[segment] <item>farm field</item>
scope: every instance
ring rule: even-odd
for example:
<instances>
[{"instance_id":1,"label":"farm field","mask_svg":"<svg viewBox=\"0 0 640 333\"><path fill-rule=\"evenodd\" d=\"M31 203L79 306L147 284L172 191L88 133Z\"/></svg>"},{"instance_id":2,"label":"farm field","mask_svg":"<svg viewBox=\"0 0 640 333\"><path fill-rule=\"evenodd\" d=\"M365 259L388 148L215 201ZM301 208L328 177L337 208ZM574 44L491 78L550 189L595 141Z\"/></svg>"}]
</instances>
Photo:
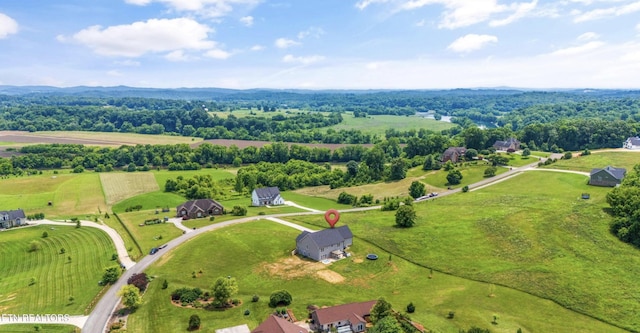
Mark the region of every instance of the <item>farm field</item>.
<instances>
[{"instance_id":1,"label":"farm field","mask_svg":"<svg viewBox=\"0 0 640 333\"><path fill-rule=\"evenodd\" d=\"M347 113L343 115L343 121L339 124L327 127L334 130L359 130L365 133L376 134L381 137L384 137L385 131L389 129L394 129L399 131L418 130L423 128L430 131L439 132L457 126L456 124L442 121L437 121L433 119L428 119L418 116L405 116L383 115L371 115L364 118L357 118L353 117L352 113Z\"/></svg>"},{"instance_id":2,"label":"farm field","mask_svg":"<svg viewBox=\"0 0 640 333\"><path fill-rule=\"evenodd\" d=\"M155 171L151 171L155 177L157 183L160 191L164 191L165 186L167 179L176 179L179 175L186 179L187 178L191 178L196 175L210 175L214 181L229 180L235 180L235 174L224 169L210 169L204 168L199 170L189 170L171 171L167 170Z\"/></svg>"},{"instance_id":3,"label":"farm field","mask_svg":"<svg viewBox=\"0 0 640 333\"><path fill-rule=\"evenodd\" d=\"M196 138L177 136L129 133L107 132L69 131L40 131L36 132L18 131L0 131L0 142L3 142L2 146L15 146L19 147L28 144L44 144L53 143L82 144L90 146L105 146L118 147L122 145L151 144L171 144L186 143L190 144L196 141L201 141L201 138Z\"/></svg>"},{"instance_id":4,"label":"farm field","mask_svg":"<svg viewBox=\"0 0 640 333\"><path fill-rule=\"evenodd\" d=\"M51 171L47 171L40 175L13 177L5 179L0 179L0 185L3 189L0 195L0 202L8 209L15 209L20 208L24 209L26 214L43 212L47 218L63 218L98 213L98 209L106 210L105 198L101 188L100 179L98 173L85 173L79 174L63 173L55 174ZM50 207L47 202L53 203Z\"/></svg>"},{"instance_id":5,"label":"farm field","mask_svg":"<svg viewBox=\"0 0 640 333\"><path fill-rule=\"evenodd\" d=\"M157 191L160 189L153 174L145 172L113 172L111 173L100 173L100 178L106 199L107 205L111 205L115 203L134 196L145 193Z\"/></svg>"},{"instance_id":6,"label":"farm field","mask_svg":"<svg viewBox=\"0 0 640 333\"><path fill-rule=\"evenodd\" d=\"M543 168L560 169L573 170L585 172L589 172L594 168L603 168L607 166L619 167L626 168L629 172L635 165L640 163L640 152L631 152L623 150L617 151L605 151L599 152L593 150L591 155L574 157L568 160L560 159L556 162L546 166Z\"/></svg>"},{"instance_id":7,"label":"farm field","mask_svg":"<svg viewBox=\"0 0 640 333\"><path fill-rule=\"evenodd\" d=\"M3 274L0 284L0 312L13 314L28 313L62 313L83 315L94 298L102 288L98 283L106 267L117 265L117 262L111 260L112 254L116 253L114 246L107 234L98 229L87 227L76 228L72 226L49 226L41 225L0 232L0 256L4 259L0 260L0 270ZM38 250L30 252L31 242L38 244ZM72 303L68 300L71 295L75 298ZM43 238L43 232L47 232L49 237Z\"/></svg>"},{"instance_id":8,"label":"farm field","mask_svg":"<svg viewBox=\"0 0 640 333\"><path fill-rule=\"evenodd\" d=\"M394 213L377 211L343 214L340 220L349 225L357 237L377 245L394 254L439 271L473 279L511 287L553 300L568 308L635 331L640 330L640 308L637 278L640 274L640 257L636 248L621 242L609 232L610 217L605 211L607 206L605 197L610 188L592 187L585 184L586 176L557 172L525 172L513 178L473 192L462 193L415 205L418 220L415 227L405 230L394 228ZM289 218L294 221L322 226L316 219L301 216ZM591 200L582 200L579 194L590 193ZM544 318L531 313L532 318ZM573 331L581 331L571 325ZM539 330L544 332L557 330Z\"/></svg>"},{"instance_id":9,"label":"farm field","mask_svg":"<svg viewBox=\"0 0 640 333\"><path fill-rule=\"evenodd\" d=\"M351 249L352 257L327 266L289 255L299 231L275 223L260 221L228 227L199 236L180 247L169 252L146 271L155 278L145 295L143 306L128 318L128 332L183 331L190 315L198 314L202 320L201 332L213 332L217 329L245 323L253 329L273 311L267 305L270 292L285 289L294 296L291 308L298 319L305 318L307 305L327 306L349 302L370 300L384 296L397 310L402 311L410 301L417 307L412 319L438 332L453 333L473 325L490 329L494 332L515 332L519 327L525 332L551 332L566 331L567 327L580 332L624 332L619 329L561 307L553 303L515 290L472 281L434 272L432 280L428 278L429 270L410 263L395 256L389 262L388 253L357 237ZM231 276L238 280L239 292L236 296L242 303L237 307L223 311L179 308L170 303L170 292L181 287L198 287L209 291L216 277ZM382 258L376 261L363 260L367 253L376 253ZM493 314L499 315L499 326L490 325ZM455 311L455 319L446 319L448 311ZM260 296L259 302L250 302L254 293ZM160 289L165 278L168 282L168 289ZM192 271L201 272L193 278ZM250 315L242 314L248 308Z\"/></svg>"}]
</instances>

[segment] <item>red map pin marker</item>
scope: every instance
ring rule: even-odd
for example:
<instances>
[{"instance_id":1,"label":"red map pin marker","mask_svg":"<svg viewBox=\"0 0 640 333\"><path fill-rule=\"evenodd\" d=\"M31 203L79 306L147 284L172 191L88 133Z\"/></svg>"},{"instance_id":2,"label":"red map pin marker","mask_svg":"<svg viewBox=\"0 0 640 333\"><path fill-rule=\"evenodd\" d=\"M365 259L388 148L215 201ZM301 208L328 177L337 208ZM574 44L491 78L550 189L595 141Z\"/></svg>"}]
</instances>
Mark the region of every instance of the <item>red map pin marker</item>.
<instances>
[{"instance_id":1,"label":"red map pin marker","mask_svg":"<svg viewBox=\"0 0 640 333\"><path fill-rule=\"evenodd\" d=\"M340 217L339 213L338 211L334 209L329 209L331 210L326 211L325 215L325 219L332 229L335 225L338 221Z\"/></svg>"}]
</instances>

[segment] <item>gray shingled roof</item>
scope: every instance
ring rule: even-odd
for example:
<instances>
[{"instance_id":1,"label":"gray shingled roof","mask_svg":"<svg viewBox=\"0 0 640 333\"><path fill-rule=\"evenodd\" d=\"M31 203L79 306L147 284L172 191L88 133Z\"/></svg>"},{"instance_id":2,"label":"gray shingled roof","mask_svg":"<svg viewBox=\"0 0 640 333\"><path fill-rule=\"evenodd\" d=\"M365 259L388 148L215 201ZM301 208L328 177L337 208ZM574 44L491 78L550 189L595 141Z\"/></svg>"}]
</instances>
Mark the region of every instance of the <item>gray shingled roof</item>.
<instances>
[{"instance_id":1,"label":"gray shingled roof","mask_svg":"<svg viewBox=\"0 0 640 333\"><path fill-rule=\"evenodd\" d=\"M346 239L353 238L353 235L348 226L343 226L336 228L330 228L310 233L311 232L303 231L296 239L296 243L303 238L308 234L311 236L309 236L317 246L321 248L340 243Z\"/></svg>"},{"instance_id":2,"label":"gray shingled roof","mask_svg":"<svg viewBox=\"0 0 640 333\"><path fill-rule=\"evenodd\" d=\"M194 200L188 201L181 205L177 206L177 212L184 208L189 212L196 210L208 211L209 210L214 208L212 207L217 207L222 210L223 206L215 200L211 199L198 199Z\"/></svg>"},{"instance_id":3,"label":"gray shingled roof","mask_svg":"<svg viewBox=\"0 0 640 333\"><path fill-rule=\"evenodd\" d=\"M275 199L280 193L280 192L278 187L265 187L261 188L256 188L255 190L256 194L260 200L268 200Z\"/></svg>"},{"instance_id":4,"label":"gray shingled roof","mask_svg":"<svg viewBox=\"0 0 640 333\"><path fill-rule=\"evenodd\" d=\"M634 137L629 137L629 139L632 145L640 145L640 137L636 137L638 136Z\"/></svg>"},{"instance_id":5,"label":"gray shingled roof","mask_svg":"<svg viewBox=\"0 0 640 333\"><path fill-rule=\"evenodd\" d=\"M601 171L605 171L615 178L619 180L622 180L626 174L626 169L624 168L617 168L609 166L606 167L601 169L600 168L592 169L590 175L593 175Z\"/></svg>"},{"instance_id":6,"label":"gray shingled roof","mask_svg":"<svg viewBox=\"0 0 640 333\"><path fill-rule=\"evenodd\" d=\"M21 219L26 218L26 216L23 210L21 209L17 209L19 210L1 211L0 210L0 215L8 215L10 220L15 220L20 218Z\"/></svg>"}]
</instances>

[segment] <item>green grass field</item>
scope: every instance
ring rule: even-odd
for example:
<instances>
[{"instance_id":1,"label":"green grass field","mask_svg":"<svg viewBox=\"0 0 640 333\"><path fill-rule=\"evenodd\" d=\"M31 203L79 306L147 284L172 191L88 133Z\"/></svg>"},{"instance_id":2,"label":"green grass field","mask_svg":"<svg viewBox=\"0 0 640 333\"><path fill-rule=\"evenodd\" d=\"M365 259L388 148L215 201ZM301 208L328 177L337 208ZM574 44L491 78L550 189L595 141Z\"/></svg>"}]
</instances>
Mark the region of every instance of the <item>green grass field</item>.
<instances>
[{"instance_id":1,"label":"green grass field","mask_svg":"<svg viewBox=\"0 0 640 333\"><path fill-rule=\"evenodd\" d=\"M116 251L108 235L98 229L86 227L48 226L43 225L0 232L0 270L3 274L0 280L0 312L16 314L27 313L51 313L84 314L86 308L102 288L98 284L106 267L118 264L110 258ZM32 252L28 251L31 241L38 242L40 249ZM48 238L41 238L44 231L48 233ZM31 278L35 278L35 284L31 285ZM68 301L70 296L76 299L72 302ZM63 247L66 253L60 253Z\"/></svg>"},{"instance_id":2,"label":"green grass field","mask_svg":"<svg viewBox=\"0 0 640 333\"><path fill-rule=\"evenodd\" d=\"M159 209L162 215L174 216L176 213L176 207L186 201L186 199L178 194L159 191L154 192L138 195L134 197L126 199L117 203L112 206L112 210L117 213L124 213L127 208L141 205L143 210L152 210ZM162 213L162 209L167 207L171 210L169 212Z\"/></svg>"},{"instance_id":3,"label":"green grass field","mask_svg":"<svg viewBox=\"0 0 640 333\"><path fill-rule=\"evenodd\" d=\"M159 214L155 214L155 210L144 210L118 214L123 222L131 232L142 249L142 254L145 255L153 248L163 244L183 234L183 232L172 223L164 223L140 226L145 220L158 218L162 219L166 215Z\"/></svg>"},{"instance_id":4,"label":"green grass field","mask_svg":"<svg viewBox=\"0 0 640 333\"><path fill-rule=\"evenodd\" d=\"M79 333L80 329L74 326L68 325L47 325L43 324L36 326L40 326L39 332L46 333ZM30 332L34 332L36 325L26 324L13 324L9 325L0 325L0 333L9 333Z\"/></svg>"},{"instance_id":5,"label":"green grass field","mask_svg":"<svg viewBox=\"0 0 640 333\"><path fill-rule=\"evenodd\" d=\"M464 277L512 287L556 301L566 307L636 331L640 330L640 290L636 287L640 272L640 257L636 248L621 242L609 232L610 216L603 211L607 207L605 195L611 189L587 186L585 176L572 174L547 172L526 172L509 180L472 192L458 194L415 205L418 218L417 225L409 230L395 229L393 213L374 211L342 215L341 221L349 225L357 237L367 240L393 253L434 269ZM312 217L297 217L292 219L320 226L323 224ZM584 200L579 197L584 192L590 193L592 199ZM547 319L532 312L531 317L543 321Z\"/></svg>"},{"instance_id":6,"label":"green grass field","mask_svg":"<svg viewBox=\"0 0 640 333\"><path fill-rule=\"evenodd\" d=\"M585 156L574 157L568 160L560 159L556 162L546 166L543 168L575 170L578 171L589 172L594 168L603 168L607 166L619 167L626 168L629 172L636 164L640 163L640 153L634 152L617 151L615 152L598 152Z\"/></svg>"},{"instance_id":7,"label":"green grass field","mask_svg":"<svg viewBox=\"0 0 640 333\"><path fill-rule=\"evenodd\" d=\"M440 189L449 187L456 188L462 187L485 179L484 172L491 164L485 161L478 161L478 164L464 164L456 168L461 172L463 177L460 184L456 185L449 185L446 177L447 177L448 172L443 169L435 171L424 171L419 167L413 169L407 174L414 176L423 173L424 175L421 180L421 181L434 187ZM497 171L496 174L500 174L509 170L508 167L497 167Z\"/></svg>"},{"instance_id":8,"label":"green grass field","mask_svg":"<svg viewBox=\"0 0 640 333\"><path fill-rule=\"evenodd\" d=\"M40 175L15 177L0 180L0 185L3 189L0 195L0 201L5 209L12 209L23 208L27 214L42 212L48 218L63 218L98 213L98 208L105 212L106 206L105 198L102 191L98 173L86 173L78 174L64 173L54 174L49 170ZM53 203L50 207L47 202Z\"/></svg>"},{"instance_id":9,"label":"green grass field","mask_svg":"<svg viewBox=\"0 0 640 333\"><path fill-rule=\"evenodd\" d=\"M196 175L210 175L214 181L217 181L229 179L235 179L235 174L226 170L222 169L206 169L182 171L171 171L165 170L157 171L153 171L154 174L159 187L160 191L164 190L167 179L176 179L179 175L186 179L191 178Z\"/></svg>"},{"instance_id":10,"label":"green grass field","mask_svg":"<svg viewBox=\"0 0 640 333\"><path fill-rule=\"evenodd\" d=\"M400 312L411 302L417 307L412 319L437 332L454 333L460 328L468 328L473 325L490 329L494 332L515 332L519 327L525 332L623 332L621 330L563 308L553 303L515 290L467 280L435 272L432 279L427 278L430 271L394 256L390 263L386 252L356 237L351 249L353 256L329 266L299 259L290 255L298 230L269 222L253 222L229 227L197 237L183 246L168 253L148 269L148 274L155 277L144 297L144 303L140 309L129 317L127 328L129 332L184 331L190 315L198 314L202 320L201 332L213 332L217 329L246 323L253 329L273 311L267 305L270 292L286 289L293 295L293 302L290 307L299 320L307 316L307 305L329 306L349 302L371 300L383 296ZM170 292L181 287L198 287L208 291L217 277L230 275L238 279L240 306L223 311L179 308L170 303ZM376 261L363 260L367 253L377 253L381 259ZM489 324L495 313L499 316L498 325ZM170 283L168 289L160 289L164 278ZM260 299L257 303L250 302L253 294L259 295ZM455 311L455 320L445 318L450 311ZM191 272L204 272L193 279ZM247 308L251 311L248 316L242 314Z\"/></svg>"},{"instance_id":11,"label":"green grass field","mask_svg":"<svg viewBox=\"0 0 640 333\"><path fill-rule=\"evenodd\" d=\"M292 191L285 191L280 194L285 200L294 202L302 206L310 208L319 210L338 209L342 209L351 208L351 205L338 204L335 200L319 197L303 195L299 193Z\"/></svg>"},{"instance_id":12,"label":"green grass field","mask_svg":"<svg viewBox=\"0 0 640 333\"><path fill-rule=\"evenodd\" d=\"M343 121L339 124L329 127L334 130L359 130L365 133L376 134L382 137L387 129L394 129L399 131L418 130L422 128L432 131L439 132L457 126L456 124L415 116L376 115L365 118L354 118L350 112L343 115Z\"/></svg>"}]
</instances>

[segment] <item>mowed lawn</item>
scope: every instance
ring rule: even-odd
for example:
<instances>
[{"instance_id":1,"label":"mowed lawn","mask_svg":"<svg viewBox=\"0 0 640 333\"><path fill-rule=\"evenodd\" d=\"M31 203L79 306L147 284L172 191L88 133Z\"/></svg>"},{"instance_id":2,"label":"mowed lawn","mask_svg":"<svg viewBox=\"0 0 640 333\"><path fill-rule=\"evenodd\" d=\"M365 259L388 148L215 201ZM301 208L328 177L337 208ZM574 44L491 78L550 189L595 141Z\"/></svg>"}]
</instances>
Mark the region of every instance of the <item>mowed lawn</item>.
<instances>
[{"instance_id":1,"label":"mowed lawn","mask_svg":"<svg viewBox=\"0 0 640 333\"><path fill-rule=\"evenodd\" d=\"M125 199L141 194L158 191L160 189L153 174L146 172L115 172L111 173L100 173L100 179L105 196L108 205L112 205Z\"/></svg>"},{"instance_id":2,"label":"mowed lawn","mask_svg":"<svg viewBox=\"0 0 640 333\"><path fill-rule=\"evenodd\" d=\"M162 221L165 215L155 214L155 210L146 210L118 214L123 223L124 223L137 241L140 246L142 251L142 255L146 255L152 248L163 244L183 234L183 231L178 228L172 223L164 223L149 225L144 225L145 220L160 218Z\"/></svg>"},{"instance_id":3,"label":"mowed lawn","mask_svg":"<svg viewBox=\"0 0 640 333\"><path fill-rule=\"evenodd\" d=\"M26 214L43 212L47 218L63 218L98 213L98 209L106 211L106 204L98 173L83 173L79 174L65 173L55 174L51 171L46 171L41 175L14 177L0 180L0 185L3 189L0 194L0 199L3 209L15 209L20 208L24 209ZM49 201L53 205L48 205Z\"/></svg>"},{"instance_id":4,"label":"mowed lawn","mask_svg":"<svg viewBox=\"0 0 640 333\"><path fill-rule=\"evenodd\" d=\"M461 328L475 326L490 328L492 332L515 332L519 327L525 332L624 332L619 329L561 307L556 304L515 290L472 281L435 272L429 280L429 270L410 263L395 256L389 262L388 253L358 238L351 247L352 257L328 266L300 259L290 254L299 231L272 222L260 221L228 227L199 236L171 252L161 254L162 258L148 269L147 273L155 277L144 297L144 305L128 318L127 332L180 332L185 330L190 316L197 313L202 320L201 332L213 332L217 329L246 323L252 330L274 310L268 307L269 295L275 291L285 289L293 295L293 302L290 307L300 321L307 317L307 305L325 306L376 299L383 296L399 311L403 311L409 302L413 302L417 311L411 315L412 319L437 332L456 333ZM216 278L230 276L238 279L239 293L235 297L243 302L239 306L223 311L179 308L170 303L170 292L181 287L198 287L209 292ZM376 253L381 257L376 262L364 259L367 253ZM499 316L499 325L492 325L493 314ZM446 319L450 310L455 312L455 319ZM160 288L165 278L168 282L168 289ZM251 302L252 295L259 295L259 302ZM196 278L192 278L192 272L196 272ZM250 314L242 314L248 309Z\"/></svg>"},{"instance_id":5,"label":"mowed lawn","mask_svg":"<svg viewBox=\"0 0 640 333\"><path fill-rule=\"evenodd\" d=\"M603 168L607 166L626 168L628 172L636 165L640 163L640 152L632 152L622 150L618 151L612 151L594 152L590 155L574 157L568 160L561 159L556 162L543 167L545 168L574 170L578 171L589 172L595 168Z\"/></svg>"},{"instance_id":6,"label":"mowed lawn","mask_svg":"<svg viewBox=\"0 0 640 333\"><path fill-rule=\"evenodd\" d=\"M439 132L457 126L456 124L442 121L437 121L433 119L428 119L418 116L373 115L368 116L365 118L357 118L353 117L352 113L347 113L343 115L343 121L339 124L327 127L334 130L359 130L368 134L376 134L382 137L387 129L394 129L399 131L418 130L423 128L430 131Z\"/></svg>"},{"instance_id":7,"label":"mowed lawn","mask_svg":"<svg viewBox=\"0 0 640 333\"><path fill-rule=\"evenodd\" d=\"M395 254L443 272L512 287L555 301L566 307L636 331L640 331L640 290L638 284L640 273L640 250L620 241L608 231L611 218L604 210L607 206L605 197L610 188L586 186L586 176L557 172L526 172L510 179L473 192L458 194L415 205L418 219L415 227L406 230L394 228L394 213L374 211L341 215L341 222L348 224L356 236L378 245ZM323 224L312 217L296 217L291 219L319 226ZM531 313L532 318L544 322L547 318ZM590 193L590 200L580 199L581 193ZM567 323L571 331L582 331Z\"/></svg>"},{"instance_id":8,"label":"mowed lawn","mask_svg":"<svg viewBox=\"0 0 640 333\"><path fill-rule=\"evenodd\" d=\"M41 327L39 332L46 333L78 333L82 330L74 326L68 325L43 324L41 325L37 325ZM28 324L11 324L7 325L0 325L0 333L9 333L30 332L34 332L36 325Z\"/></svg>"},{"instance_id":9,"label":"mowed lawn","mask_svg":"<svg viewBox=\"0 0 640 333\"><path fill-rule=\"evenodd\" d=\"M98 283L106 267L118 264L110 259L116 251L108 235L98 229L87 227L43 226L29 227L0 232L0 271L3 275L0 279L0 312L9 314L42 313L84 314L87 307L102 288ZM28 252L31 241L37 241L40 250ZM48 237L41 238L44 231L48 232ZM70 296L76 299L72 302L68 301ZM30 285L33 277L36 283ZM60 253L63 247L66 253Z\"/></svg>"}]
</instances>

